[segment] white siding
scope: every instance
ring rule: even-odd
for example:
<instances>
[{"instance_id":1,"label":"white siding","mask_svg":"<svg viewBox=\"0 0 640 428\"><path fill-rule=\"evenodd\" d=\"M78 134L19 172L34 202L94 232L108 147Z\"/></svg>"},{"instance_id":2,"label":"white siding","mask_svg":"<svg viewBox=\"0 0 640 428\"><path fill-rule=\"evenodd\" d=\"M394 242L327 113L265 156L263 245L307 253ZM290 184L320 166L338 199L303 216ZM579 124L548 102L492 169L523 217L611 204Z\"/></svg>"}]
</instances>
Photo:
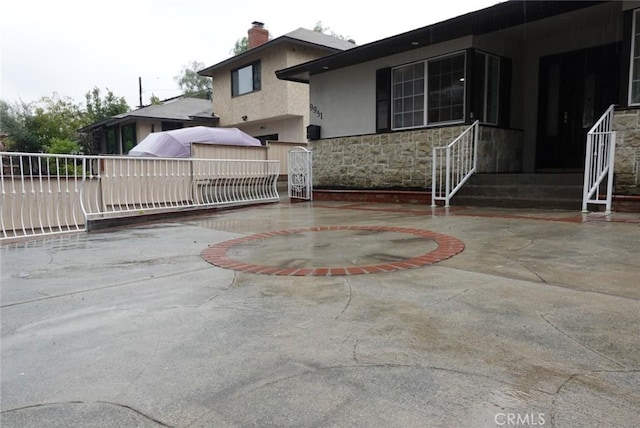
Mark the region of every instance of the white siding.
<instances>
[{"instance_id":1,"label":"white siding","mask_svg":"<svg viewBox=\"0 0 640 428\"><path fill-rule=\"evenodd\" d=\"M375 99L376 70L381 68L392 67L438 56L471 47L473 38L469 36L425 48L419 48L414 50L345 68L312 76L310 86L310 104L315 106L318 111L322 113L322 117L312 112L310 116L310 123L321 126L321 138L328 138L375 133L376 122Z\"/></svg>"}]
</instances>

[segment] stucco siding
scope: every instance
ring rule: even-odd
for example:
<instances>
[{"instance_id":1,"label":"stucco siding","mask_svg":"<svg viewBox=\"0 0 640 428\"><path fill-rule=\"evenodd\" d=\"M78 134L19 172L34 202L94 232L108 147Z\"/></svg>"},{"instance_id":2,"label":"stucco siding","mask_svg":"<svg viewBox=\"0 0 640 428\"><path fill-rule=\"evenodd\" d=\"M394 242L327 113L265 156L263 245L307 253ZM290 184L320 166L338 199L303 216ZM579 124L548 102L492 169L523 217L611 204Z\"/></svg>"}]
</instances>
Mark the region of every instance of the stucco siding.
<instances>
[{"instance_id":1,"label":"stucco siding","mask_svg":"<svg viewBox=\"0 0 640 428\"><path fill-rule=\"evenodd\" d=\"M264 122L252 124L243 124L236 126L242 131L250 135L256 136L278 134L278 141L291 142L306 142L306 138L304 124L302 116L286 116L288 117L274 118L268 122Z\"/></svg>"},{"instance_id":2,"label":"stucco siding","mask_svg":"<svg viewBox=\"0 0 640 428\"><path fill-rule=\"evenodd\" d=\"M220 118L220 126L232 126L242 122L245 115L248 121L264 120L270 117L283 115L287 113L287 83L279 80L275 77L275 71L286 66L286 51L276 47L270 55L249 56L241 63L218 70L213 77L213 103L214 111ZM234 97L231 94L231 74L232 70L252 63L259 60L261 64L261 90Z\"/></svg>"},{"instance_id":3,"label":"stucco siding","mask_svg":"<svg viewBox=\"0 0 640 428\"><path fill-rule=\"evenodd\" d=\"M249 55L242 61L216 71L213 77L213 105L215 113L220 117L220 126L231 126L242 127L248 124L252 129L256 126L265 126L278 129L271 131L258 129L253 135L276 133L290 141L306 141L306 127L309 123L309 85L276 79L275 71L316 59L328 53L324 50L284 43L262 51L253 56ZM259 60L261 64L261 90L235 97L231 96L231 71ZM288 129L294 123L299 129ZM298 121L291 119L292 116L301 117Z\"/></svg>"}]
</instances>

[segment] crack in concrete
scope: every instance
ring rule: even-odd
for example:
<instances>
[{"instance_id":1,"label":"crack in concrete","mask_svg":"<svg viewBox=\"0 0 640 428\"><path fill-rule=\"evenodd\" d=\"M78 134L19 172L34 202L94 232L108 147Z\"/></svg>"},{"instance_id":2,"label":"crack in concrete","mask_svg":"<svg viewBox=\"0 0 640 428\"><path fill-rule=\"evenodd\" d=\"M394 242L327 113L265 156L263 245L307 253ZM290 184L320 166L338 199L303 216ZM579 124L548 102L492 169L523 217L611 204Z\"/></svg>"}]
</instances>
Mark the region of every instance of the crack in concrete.
<instances>
[{"instance_id":1,"label":"crack in concrete","mask_svg":"<svg viewBox=\"0 0 640 428\"><path fill-rule=\"evenodd\" d=\"M146 414L128 405L107 401L103 401L87 402L79 400L69 400L71 401L58 402L40 403L1 411L0 414L15 412L37 408L51 406L55 406L73 404L106 404L126 409L132 411L148 420L157 424L163 427L174 428L172 425L169 425L152 416Z\"/></svg>"},{"instance_id":2,"label":"crack in concrete","mask_svg":"<svg viewBox=\"0 0 640 428\"><path fill-rule=\"evenodd\" d=\"M539 278L542 283L548 284L547 280L546 280L539 274L531 268L523 263L520 263L520 265L533 274L537 277Z\"/></svg>"},{"instance_id":3,"label":"crack in concrete","mask_svg":"<svg viewBox=\"0 0 640 428\"><path fill-rule=\"evenodd\" d=\"M238 276L238 272L237 271L233 271L233 277L228 287L220 289L218 293L208 299L208 302L211 302L224 293L234 287L235 284Z\"/></svg>"},{"instance_id":4,"label":"crack in concrete","mask_svg":"<svg viewBox=\"0 0 640 428\"><path fill-rule=\"evenodd\" d=\"M520 247L514 248L509 247L508 250L511 251L517 251L525 249L534 244L535 240L533 239L529 239L529 242L525 245ZM510 226L506 228L507 232L518 238L526 239L528 238L523 238L522 236L518 235L514 232L511 229L512 226Z\"/></svg>"},{"instance_id":5,"label":"crack in concrete","mask_svg":"<svg viewBox=\"0 0 640 428\"><path fill-rule=\"evenodd\" d=\"M457 297L458 296L463 294L470 290L468 288L461 291L445 299L445 301L449 301Z\"/></svg>"},{"instance_id":6,"label":"crack in concrete","mask_svg":"<svg viewBox=\"0 0 640 428\"><path fill-rule=\"evenodd\" d=\"M617 294L609 293L603 291L583 289L576 288L570 284L565 284L554 282L549 282L545 281L544 284L550 286L581 293L589 293L628 300L636 301L640 301L640 298L631 296L625 296ZM512 279L525 282L531 282L537 284L539 283L514 275L508 275L503 273L493 272L489 273L485 272L481 272L454 266L452 266L446 262L453 259L448 259L438 263L438 266L441 267L458 271L476 274L480 274L490 276L496 276L502 278Z\"/></svg>"},{"instance_id":7,"label":"crack in concrete","mask_svg":"<svg viewBox=\"0 0 640 428\"><path fill-rule=\"evenodd\" d=\"M5 308L18 306L62 297L66 297L98 291L144 282L161 278L165 278L205 270L210 269L210 266L201 268L169 273L146 278L142 278L130 281L103 286L82 290L58 294L40 298L11 303L0 306L0 308Z\"/></svg>"},{"instance_id":8,"label":"crack in concrete","mask_svg":"<svg viewBox=\"0 0 640 428\"><path fill-rule=\"evenodd\" d=\"M558 397L563 388L570 382L575 378L581 374L579 373L573 373L566 378L558 387L554 393L553 398L551 403L550 416L550 420L549 422L551 427L555 427L556 406Z\"/></svg>"},{"instance_id":9,"label":"crack in concrete","mask_svg":"<svg viewBox=\"0 0 640 428\"><path fill-rule=\"evenodd\" d=\"M161 426L171 428L175 428L171 425L167 424L163 422L158 419L144 413L130 406L112 402L104 401L99 401L96 403L101 403L108 404L128 409L153 422L156 423Z\"/></svg>"},{"instance_id":10,"label":"crack in concrete","mask_svg":"<svg viewBox=\"0 0 640 428\"><path fill-rule=\"evenodd\" d=\"M566 386L580 376L583 376L589 373L640 373L640 369L624 370L617 370L595 369L597 370L592 370L582 373L574 373L567 377L558 387L554 393L551 404L550 417L550 426L555 428L555 422L557 401L560 394ZM600 398L608 401L616 405L623 406L631 410L636 410L636 408L631 407L619 401L614 400L609 397L605 397L601 396Z\"/></svg>"},{"instance_id":11,"label":"crack in concrete","mask_svg":"<svg viewBox=\"0 0 640 428\"><path fill-rule=\"evenodd\" d=\"M348 300L347 301L341 312L335 317L335 320L337 320L343 315L350 305L351 304L352 296L352 286L350 281L348 277L345 277L345 283L347 284L349 292Z\"/></svg>"},{"instance_id":12,"label":"crack in concrete","mask_svg":"<svg viewBox=\"0 0 640 428\"><path fill-rule=\"evenodd\" d=\"M541 313L537 312L538 314L544 321L561 334L574 342L603 358L625 369L625 366L604 354L598 351L579 341L561 329L550 321Z\"/></svg>"}]
</instances>

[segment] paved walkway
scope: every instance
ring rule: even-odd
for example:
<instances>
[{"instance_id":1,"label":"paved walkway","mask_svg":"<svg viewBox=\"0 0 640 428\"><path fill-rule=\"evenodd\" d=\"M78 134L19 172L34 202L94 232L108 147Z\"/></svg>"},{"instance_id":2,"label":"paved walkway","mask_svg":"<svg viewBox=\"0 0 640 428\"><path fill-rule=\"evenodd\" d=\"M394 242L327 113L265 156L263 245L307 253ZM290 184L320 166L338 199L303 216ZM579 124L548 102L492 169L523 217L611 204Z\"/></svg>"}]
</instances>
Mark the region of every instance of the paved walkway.
<instances>
[{"instance_id":1,"label":"paved walkway","mask_svg":"<svg viewBox=\"0 0 640 428\"><path fill-rule=\"evenodd\" d=\"M91 427L136 426L160 427L331 426L360 427L638 426L640 399L640 216L631 214L600 215L561 211L517 211L462 208L433 210L423 206L320 202L273 204L96 233L80 234L1 246L1 426L6 427Z\"/></svg>"}]
</instances>

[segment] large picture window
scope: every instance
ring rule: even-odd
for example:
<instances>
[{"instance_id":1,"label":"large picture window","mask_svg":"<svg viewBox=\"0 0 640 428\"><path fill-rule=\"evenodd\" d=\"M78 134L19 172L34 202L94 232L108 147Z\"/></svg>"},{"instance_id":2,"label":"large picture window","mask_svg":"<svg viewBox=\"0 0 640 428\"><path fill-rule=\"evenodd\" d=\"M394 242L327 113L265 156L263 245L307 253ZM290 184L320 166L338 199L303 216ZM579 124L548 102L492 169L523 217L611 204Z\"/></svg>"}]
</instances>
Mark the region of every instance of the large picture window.
<instances>
[{"instance_id":1,"label":"large picture window","mask_svg":"<svg viewBox=\"0 0 640 428\"><path fill-rule=\"evenodd\" d=\"M260 90L261 88L261 69L260 62L256 62L240 68L236 69L232 71L232 95L233 97Z\"/></svg>"},{"instance_id":2,"label":"large picture window","mask_svg":"<svg viewBox=\"0 0 640 428\"><path fill-rule=\"evenodd\" d=\"M465 52L455 54L394 68L392 74L392 129L399 129L454 122L464 121L465 103Z\"/></svg>"},{"instance_id":3,"label":"large picture window","mask_svg":"<svg viewBox=\"0 0 640 428\"><path fill-rule=\"evenodd\" d=\"M640 21L640 9L634 11L633 18L632 42L630 71L629 94L629 105L636 105L640 104Z\"/></svg>"},{"instance_id":4,"label":"large picture window","mask_svg":"<svg viewBox=\"0 0 640 428\"><path fill-rule=\"evenodd\" d=\"M428 64L428 123L433 123L453 122L464 120L464 99L465 77L465 53L460 53L443 58L429 61Z\"/></svg>"}]
</instances>

